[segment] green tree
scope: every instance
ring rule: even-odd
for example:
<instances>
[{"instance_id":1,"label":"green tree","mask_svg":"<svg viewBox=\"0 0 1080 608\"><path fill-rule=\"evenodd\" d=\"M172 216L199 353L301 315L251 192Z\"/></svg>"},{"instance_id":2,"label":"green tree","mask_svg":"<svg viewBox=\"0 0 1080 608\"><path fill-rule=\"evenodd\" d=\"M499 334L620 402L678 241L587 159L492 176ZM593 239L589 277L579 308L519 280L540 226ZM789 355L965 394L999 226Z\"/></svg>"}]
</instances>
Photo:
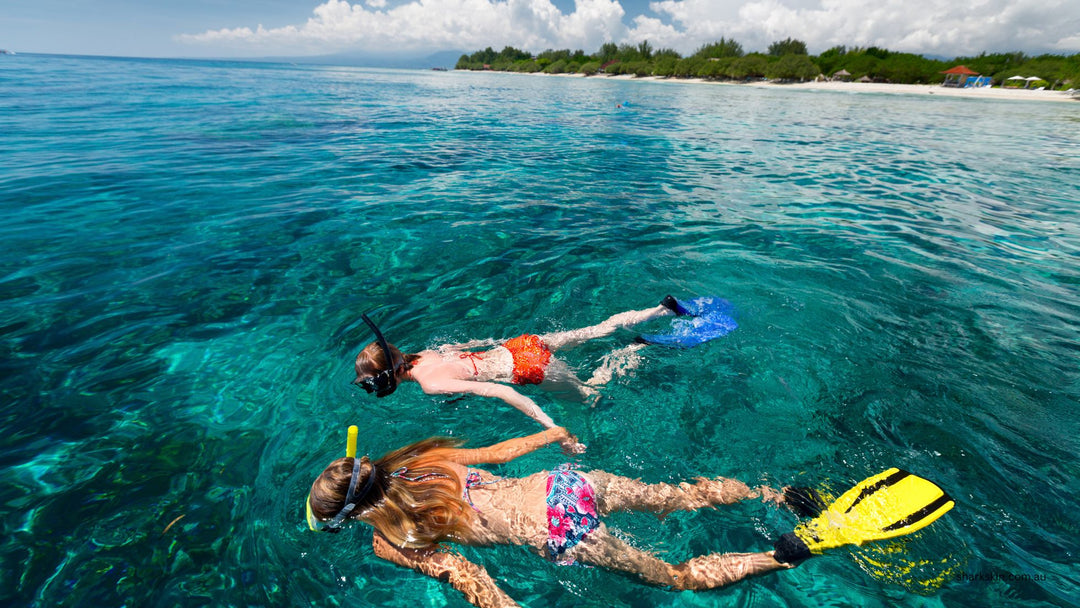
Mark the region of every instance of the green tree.
<instances>
[{"instance_id":1,"label":"green tree","mask_svg":"<svg viewBox=\"0 0 1080 608\"><path fill-rule=\"evenodd\" d=\"M595 75L599 70L601 64L596 61L590 61L581 65L579 69L578 68L578 73L581 73L587 76Z\"/></svg>"},{"instance_id":2,"label":"green tree","mask_svg":"<svg viewBox=\"0 0 1080 608\"><path fill-rule=\"evenodd\" d=\"M652 58L652 47L647 40L643 40L638 46L637 49L640 58L644 60L648 60Z\"/></svg>"},{"instance_id":3,"label":"green tree","mask_svg":"<svg viewBox=\"0 0 1080 608\"><path fill-rule=\"evenodd\" d=\"M492 64L497 57L497 53L489 46L485 50L475 52L471 58L472 63L489 64Z\"/></svg>"},{"instance_id":4,"label":"green tree","mask_svg":"<svg viewBox=\"0 0 1080 608\"><path fill-rule=\"evenodd\" d=\"M841 45L832 47L824 52L816 58L816 62L819 66L824 74L830 75L844 68L843 62L844 58L847 54L847 48Z\"/></svg>"},{"instance_id":5,"label":"green tree","mask_svg":"<svg viewBox=\"0 0 1080 608\"><path fill-rule=\"evenodd\" d=\"M617 59L619 52L619 47L615 43L609 42L603 44L597 54L594 58L601 63L612 60Z\"/></svg>"},{"instance_id":6,"label":"green tree","mask_svg":"<svg viewBox=\"0 0 1080 608\"><path fill-rule=\"evenodd\" d=\"M705 60L697 57L691 57L679 60L676 64L674 71L674 75L681 78L698 77L698 71Z\"/></svg>"},{"instance_id":7,"label":"green tree","mask_svg":"<svg viewBox=\"0 0 1080 608\"><path fill-rule=\"evenodd\" d=\"M677 61L677 60L681 59L681 55L675 50L670 48L663 48L653 52L653 59L656 60L662 58L668 57L673 58Z\"/></svg>"},{"instance_id":8,"label":"green tree","mask_svg":"<svg viewBox=\"0 0 1080 608\"><path fill-rule=\"evenodd\" d=\"M789 54L783 56L778 60L768 65L765 71L765 76L771 79L806 81L815 78L820 72L818 66L813 63L807 55L797 54Z\"/></svg>"},{"instance_id":9,"label":"green tree","mask_svg":"<svg viewBox=\"0 0 1080 608\"><path fill-rule=\"evenodd\" d=\"M537 55L537 59L545 58L553 62L561 60L565 61L569 61L572 55L570 49L554 50L548 49Z\"/></svg>"},{"instance_id":10,"label":"green tree","mask_svg":"<svg viewBox=\"0 0 1080 608\"><path fill-rule=\"evenodd\" d=\"M741 80L753 78L758 78L763 77L768 66L767 60L765 56L758 53L753 53L737 59L731 64L729 76L734 79Z\"/></svg>"},{"instance_id":11,"label":"green tree","mask_svg":"<svg viewBox=\"0 0 1080 608\"><path fill-rule=\"evenodd\" d=\"M776 41L769 45L768 50L768 55L778 57L791 54L804 55L808 55L806 45L804 42L789 37L782 41Z\"/></svg>"},{"instance_id":12,"label":"green tree","mask_svg":"<svg viewBox=\"0 0 1080 608\"><path fill-rule=\"evenodd\" d=\"M704 59L713 58L740 57L744 55L743 46L734 40L728 40L722 37L719 41L703 45L692 54L692 57Z\"/></svg>"},{"instance_id":13,"label":"green tree","mask_svg":"<svg viewBox=\"0 0 1080 608\"><path fill-rule=\"evenodd\" d=\"M561 74L567 72L567 60L563 59L558 59L545 67L542 72L553 74Z\"/></svg>"},{"instance_id":14,"label":"green tree","mask_svg":"<svg viewBox=\"0 0 1080 608\"><path fill-rule=\"evenodd\" d=\"M675 67L681 59L676 55L657 55L653 63L653 73L657 76L670 77L675 75Z\"/></svg>"},{"instance_id":15,"label":"green tree","mask_svg":"<svg viewBox=\"0 0 1080 608\"><path fill-rule=\"evenodd\" d=\"M623 62L637 61L642 59L637 47L634 46L627 43L622 43L618 48L617 59Z\"/></svg>"},{"instance_id":16,"label":"green tree","mask_svg":"<svg viewBox=\"0 0 1080 608\"><path fill-rule=\"evenodd\" d=\"M888 50L877 47L869 47L864 50L864 54L881 59L885 59L889 57L891 53Z\"/></svg>"},{"instance_id":17,"label":"green tree","mask_svg":"<svg viewBox=\"0 0 1080 608\"><path fill-rule=\"evenodd\" d=\"M941 82L939 63L917 55L905 53L890 53L887 57L879 61L875 72L878 77L894 83L922 83Z\"/></svg>"},{"instance_id":18,"label":"green tree","mask_svg":"<svg viewBox=\"0 0 1080 608\"><path fill-rule=\"evenodd\" d=\"M876 75L877 67L880 62L878 58L864 53L860 51L856 51L848 54L845 59L845 63L844 67L848 72L852 74L852 78L857 79L863 76L869 76L872 78Z\"/></svg>"},{"instance_id":19,"label":"green tree","mask_svg":"<svg viewBox=\"0 0 1080 608\"><path fill-rule=\"evenodd\" d=\"M739 58L728 57L726 58L709 58L702 62L697 72L697 76L705 79L716 80L726 78L732 63Z\"/></svg>"},{"instance_id":20,"label":"green tree","mask_svg":"<svg viewBox=\"0 0 1080 608\"><path fill-rule=\"evenodd\" d=\"M519 60L527 59L531 59L532 57L531 53L526 52L507 45L498 54L497 58L509 63L512 63Z\"/></svg>"},{"instance_id":21,"label":"green tree","mask_svg":"<svg viewBox=\"0 0 1080 608\"><path fill-rule=\"evenodd\" d=\"M955 59L953 65L962 64L984 75L994 75L996 80L999 74L1004 78L1014 75L1019 71L1019 67L1028 59L1023 52L1012 52L1010 53L982 54L972 57L959 57Z\"/></svg>"}]
</instances>

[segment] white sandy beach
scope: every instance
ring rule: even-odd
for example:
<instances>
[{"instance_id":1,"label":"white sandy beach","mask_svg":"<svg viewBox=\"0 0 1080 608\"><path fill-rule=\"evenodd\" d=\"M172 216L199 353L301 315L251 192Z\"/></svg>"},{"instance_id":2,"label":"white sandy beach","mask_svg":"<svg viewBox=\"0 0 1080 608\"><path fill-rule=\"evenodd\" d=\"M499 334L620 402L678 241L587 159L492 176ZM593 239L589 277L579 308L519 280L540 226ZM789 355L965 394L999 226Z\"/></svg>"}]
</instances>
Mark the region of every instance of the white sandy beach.
<instances>
[{"instance_id":1,"label":"white sandy beach","mask_svg":"<svg viewBox=\"0 0 1080 608\"><path fill-rule=\"evenodd\" d=\"M970 88L946 87L939 85L890 84L832 81L834 82L810 82L786 84L756 83L750 86L773 87L835 91L927 95L988 99L1003 99L1033 101L1055 101L1076 102L1068 92L1060 91L992 87Z\"/></svg>"},{"instance_id":2,"label":"white sandy beach","mask_svg":"<svg viewBox=\"0 0 1080 608\"><path fill-rule=\"evenodd\" d=\"M1067 102L1080 104L1080 97L1076 98L1063 91L1003 88L966 88L944 87L940 85L925 85L870 83L832 81L793 83L782 84L764 81L747 83L741 83L695 79L648 77L637 77L626 75L609 76L597 75L590 78L610 78L622 80L635 80L680 83L698 83L717 86L744 86L763 88L777 87L791 89L817 90L859 93L876 93L922 95L934 95L982 99ZM574 77L585 77L579 74L566 74L557 76Z\"/></svg>"}]
</instances>

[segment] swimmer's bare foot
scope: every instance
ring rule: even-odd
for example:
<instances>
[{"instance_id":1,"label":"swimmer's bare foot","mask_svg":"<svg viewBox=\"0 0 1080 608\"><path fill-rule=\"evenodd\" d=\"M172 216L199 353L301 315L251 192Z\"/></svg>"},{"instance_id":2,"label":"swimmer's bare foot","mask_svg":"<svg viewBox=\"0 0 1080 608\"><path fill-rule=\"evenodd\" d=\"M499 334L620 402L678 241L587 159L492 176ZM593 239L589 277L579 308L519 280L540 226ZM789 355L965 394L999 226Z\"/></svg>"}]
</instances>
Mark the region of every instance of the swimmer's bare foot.
<instances>
[{"instance_id":1,"label":"swimmer's bare foot","mask_svg":"<svg viewBox=\"0 0 1080 608\"><path fill-rule=\"evenodd\" d=\"M586 384L582 384L578 386L578 390L581 397L582 402L587 404L591 407L595 407L601 397L600 390Z\"/></svg>"},{"instance_id":2,"label":"swimmer's bare foot","mask_svg":"<svg viewBox=\"0 0 1080 608\"><path fill-rule=\"evenodd\" d=\"M779 492L766 486L760 486L754 489L761 495L762 502L771 502L777 505L783 504L785 497L783 492Z\"/></svg>"}]
</instances>

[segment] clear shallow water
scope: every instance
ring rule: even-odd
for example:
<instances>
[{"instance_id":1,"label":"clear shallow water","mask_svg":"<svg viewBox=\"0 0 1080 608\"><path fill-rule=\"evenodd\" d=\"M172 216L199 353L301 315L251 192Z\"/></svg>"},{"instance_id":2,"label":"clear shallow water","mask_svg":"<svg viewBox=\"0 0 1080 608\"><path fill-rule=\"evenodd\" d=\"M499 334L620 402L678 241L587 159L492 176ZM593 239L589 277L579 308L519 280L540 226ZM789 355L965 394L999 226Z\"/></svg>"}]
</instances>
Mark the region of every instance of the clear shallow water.
<instances>
[{"instance_id":1,"label":"clear shallow water","mask_svg":"<svg viewBox=\"0 0 1080 608\"><path fill-rule=\"evenodd\" d=\"M736 304L741 327L723 340L684 352L653 350L636 374L612 384L595 410L529 390L550 414L590 444L582 465L661 482L720 474L776 484L822 483L836 490L891 465L934 479L957 499L957 508L906 546L904 556L931 562L924 575L950 573L943 587L926 595L870 576L845 551L725 590L694 594L653 589L604 570L555 567L516 548L463 549L521 603L534 606L919 605L1077 605L1080 601L1077 573L1078 331L1080 324L1080 106L599 80L227 63L16 56L0 61L0 243L2 525L0 598L13 605L282 605L463 606L457 591L373 558L364 528L334 536L309 534L302 522L302 500L312 479L341 449L346 424L364 424L363 447L375 454L438 432L486 444L535 430L519 412L480 399L431 399L412 386L377 402L350 386L352 356L370 338L358 314L373 309L391 340L410 350L454 340L576 327L674 295L721 294ZM703 552L761 550L796 521L784 511L752 504L656 520L648 515L617 515L609 523L675 562ZM633 337L629 331L568 353L583 375L606 352ZM553 448L502 468L508 475L549 467L563 459Z\"/></svg>"}]
</instances>

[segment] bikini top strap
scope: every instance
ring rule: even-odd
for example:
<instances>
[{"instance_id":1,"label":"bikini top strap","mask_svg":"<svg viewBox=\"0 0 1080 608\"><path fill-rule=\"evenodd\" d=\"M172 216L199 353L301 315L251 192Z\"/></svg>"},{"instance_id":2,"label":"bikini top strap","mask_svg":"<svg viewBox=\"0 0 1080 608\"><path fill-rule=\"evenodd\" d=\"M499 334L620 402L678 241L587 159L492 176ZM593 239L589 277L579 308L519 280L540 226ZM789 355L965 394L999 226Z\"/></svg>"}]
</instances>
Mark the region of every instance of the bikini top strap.
<instances>
[{"instance_id":1,"label":"bikini top strap","mask_svg":"<svg viewBox=\"0 0 1080 608\"><path fill-rule=\"evenodd\" d=\"M463 497L474 510L479 513L480 511L474 504L469 493L470 488L478 486L488 485L496 483L503 479L499 477L489 481L483 481L479 472L475 471L469 471L466 477L463 493Z\"/></svg>"}]
</instances>

